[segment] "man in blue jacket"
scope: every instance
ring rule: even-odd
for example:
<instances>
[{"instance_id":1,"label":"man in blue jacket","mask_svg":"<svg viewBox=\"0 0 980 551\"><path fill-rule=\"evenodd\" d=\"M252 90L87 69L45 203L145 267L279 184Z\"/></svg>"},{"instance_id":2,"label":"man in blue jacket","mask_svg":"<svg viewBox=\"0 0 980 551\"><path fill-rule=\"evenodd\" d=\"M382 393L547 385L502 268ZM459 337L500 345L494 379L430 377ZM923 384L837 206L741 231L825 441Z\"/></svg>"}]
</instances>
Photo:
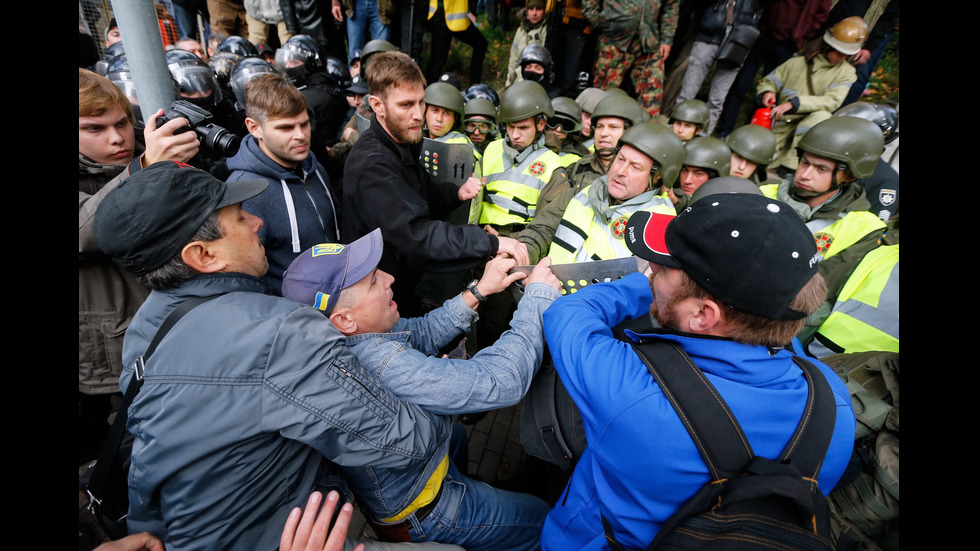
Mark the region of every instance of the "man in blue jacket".
<instances>
[{"instance_id":1,"label":"man in blue jacket","mask_svg":"<svg viewBox=\"0 0 980 551\"><path fill-rule=\"evenodd\" d=\"M258 178L266 179L270 184L264 192L244 203L244 209L264 221L259 234L269 260L269 271L262 279L279 295L283 272L302 251L318 243L338 241L339 235L339 216L326 170L311 153L311 125L305 97L292 83L277 74L265 74L254 78L247 83L245 104L246 116L245 123L249 133L243 140L237 153L226 162L232 172L226 181L233 182Z\"/></svg>"},{"instance_id":2,"label":"man in blue jacket","mask_svg":"<svg viewBox=\"0 0 980 551\"><path fill-rule=\"evenodd\" d=\"M794 336L804 324L804 318L824 301L825 285L817 270L817 251L811 234L789 206L756 194L716 194L692 204L676 217L648 212L636 212L627 223L626 241L633 254L650 261L650 275L632 274L614 282L593 284L555 302L543 315L545 334L558 373L580 410L589 444L561 497L546 519L542 534L543 550L607 550L601 515L608 519L615 537L627 549L643 549L653 540L664 521L711 479L708 470L689 434L662 391L629 344L614 337L611 329L625 320L652 313L662 328L645 333L678 343L721 394L737 418L757 455L774 459L783 450L802 416L809 386L792 357L800 347ZM855 431L855 418L847 388L828 366L814 360L829 381L837 402L835 431L819 475L818 485L826 495L835 487L850 459Z\"/></svg>"}]
</instances>

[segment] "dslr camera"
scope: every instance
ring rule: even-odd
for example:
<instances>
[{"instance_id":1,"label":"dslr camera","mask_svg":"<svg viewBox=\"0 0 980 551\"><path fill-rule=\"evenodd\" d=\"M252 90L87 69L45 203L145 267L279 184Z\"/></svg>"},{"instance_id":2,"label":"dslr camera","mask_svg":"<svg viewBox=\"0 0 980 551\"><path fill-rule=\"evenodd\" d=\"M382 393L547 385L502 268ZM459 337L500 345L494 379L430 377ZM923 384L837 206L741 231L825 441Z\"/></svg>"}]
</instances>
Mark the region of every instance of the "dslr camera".
<instances>
[{"instance_id":1,"label":"dslr camera","mask_svg":"<svg viewBox=\"0 0 980 551\"><path fill-rule=\"evenodd\" d=\"M205 153L212 157L219 158L233 156L237 151L241 141L240 137L213 122L213 115L208 111L186 100L176 100L162 117L158 117L156 123L158 128L162 125L171 120L182 117L189 121L188 125L175 131L174 134L178 134L192 130L197 134Z\"/></svg>"}]
</instances>

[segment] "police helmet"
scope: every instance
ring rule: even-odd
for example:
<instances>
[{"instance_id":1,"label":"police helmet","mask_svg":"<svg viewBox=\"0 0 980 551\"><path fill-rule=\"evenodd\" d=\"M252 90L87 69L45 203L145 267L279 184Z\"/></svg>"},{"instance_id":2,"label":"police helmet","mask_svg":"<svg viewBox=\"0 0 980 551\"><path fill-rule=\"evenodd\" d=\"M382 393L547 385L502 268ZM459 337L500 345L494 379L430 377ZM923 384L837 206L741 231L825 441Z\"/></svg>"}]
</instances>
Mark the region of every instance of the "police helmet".
<instances>
[{"instance_id":1,"label":"police helmet","mask_svg":"<svg viewBox=\"0 0 980 551\"><path fill-rule=\"evenodd\" d=\"M177 83L179 94L181 98L209 111L213 109L222 99L222 89L218 82L214 71L210 65L191 52L179 49L173 49L166 52L166 59L171 75Z\"/></svg>"},{"instance_id":2,"label":"police helmet","mask_svg":"<svg viewBox=\"0 0 980 551\"><path fill-rule=\"evenodd\" d=\"M840 116L827 119L810 128L798 142L797 153L809 152L821 157L835 160L846 165L848 169L855 178L867 178L872 174L884 149L884 138L880 129L875 123L861 118L849 116Z\"/></svg>"},{"instance_id":3,"label":"police helmet","mask_svg":"<svg viewBox=\"0 0 980 551\"><path fill-rule=\"evenodd\" d=\"M675 106L669 117L668 124L672 124L676 121L687 122L698 126L703 129L708 125L710 116L708 105L703 101L696 99L689 99Z\"/></svg>"},{"instance_id":4,"label":"police helmet","mask_svg":"<svg viewBox=\"0 0 980 551\"><path fill-rule=\"evenodd\" d=\"M237 107L243 111L245 107L246 91L246 84L254 77L264 74L274 74L281 75L277 68L260 57L244 58L234 66L230 76L230 85L237 101Z\"/></svg>"},{"instance_id":5,"label":"police helmet","mask_svg":"<svg viewBox=\"0 0 980 551\"><path fill-rule=\"evenodd\" d=\"M291 36L275 53L275 66L296 86L302 86L311 75L324 70L326 55L317 41L309 35L300 34Z\"/></svg>"},{"instance_id":6,"label":"police helmet","mask_svg":"<svg viewBox=\"0 0 980 551\"><path fill-rule=\"evenodd\" d=\"M619 146L626 144L638 150L652 159L656 169L662 180L667 186L672 187L677 180L685 157L685 147L683 143L668 127L655 121L646 121L635 125L625 131L619 142Z\"/></svg>"},{"instance_id":7,"label":"police helmet","mask_svg":"<svg viewBox=\"0 0 980 551\"><path fill-rule=\"evenodd\" d=\"M484 83L477 83L470 86L462 92L463 97L466 102L478 97L486 99L493 103L495 108L499 108L500 102L500 98L497 92L490 86Z\"/></svg>"},{"instance_id":8,"label":"police helmet","mask_svg":"<svg viewBox=\"0 0 980 551\"><path fill-rule=\"evenodd\" d=\"M224 39L219 45L215 52L230 52L238 54L244 57L259 57L258 48L244 37L233 35Z\"/></svg>"},{"instance_id":9,"label":"police helmet","mask_svg":"<svg viewBox=\"0 0 980 551\"><path fill-rule=\"evenodd\" d=\"M730 176L731 150L725 142L717 138L711 137L695 137L685 144L685 153L683 165L701 168L710 171L713 177Z\"/></svg>"},{"instance_id":10,"label":"police helmet","mask_svg":"<svg viewBox=\"0 0 980 551\"><path fill-rule=\"evenodd\" d=\"M776 151L776 139L771 130L752 124L747 124L737 128L724 139L732 152L756 164L764 167L773 161Z\"/></svg>"},{"instance_id":11,"label":"police helmet","mask_svg":"<svg viewBox=\"0 0 980 551\"><path fill-rule=\"evenodd\" d=\"M897 110L893 107L889 105L869 102L855 102L842 107L835 112L833 116L851 116L865 119L877 124L881 130L886 144L890 143L899 136L897 131L899 120L899 115Z\"/></svg>"},{"instance_id":12,"label":"police helmet","mask_svg":"<svg viewBox=\"0 0 980 551\"><path fill-rule=\"evenodd\" d=\"M540 116L547 118L554 116L554 110L551 103L551 99L541 84L533 81L524 80L516 82L503 92L499 109L499 120L504 123L513 123L530 118Z\"/></svg>"}]
</instances>

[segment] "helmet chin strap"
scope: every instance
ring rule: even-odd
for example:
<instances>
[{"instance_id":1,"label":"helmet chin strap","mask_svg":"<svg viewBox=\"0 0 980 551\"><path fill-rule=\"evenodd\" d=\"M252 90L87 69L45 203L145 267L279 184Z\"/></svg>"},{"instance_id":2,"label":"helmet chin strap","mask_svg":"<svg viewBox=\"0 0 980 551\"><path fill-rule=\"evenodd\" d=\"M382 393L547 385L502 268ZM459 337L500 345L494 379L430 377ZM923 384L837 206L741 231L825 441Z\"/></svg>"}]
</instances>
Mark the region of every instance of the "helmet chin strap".
<instances>
[{"instance_id":1,"label":"helmet chin strap","mask_svg":"<svg viewBox=\"0 0 980 551\"><path fill-rule=\"evenodd\" d=\"M830 187L825 191L803 190L794 185L790 185L790 196L802 201L803 201L824 195L835 191L848 182L842 182L838 181L837 174L839 170L842 170L841 163L838 163L832 174ZM802 160L802 155L800 157Z\"/></svg>"}]
</instances>

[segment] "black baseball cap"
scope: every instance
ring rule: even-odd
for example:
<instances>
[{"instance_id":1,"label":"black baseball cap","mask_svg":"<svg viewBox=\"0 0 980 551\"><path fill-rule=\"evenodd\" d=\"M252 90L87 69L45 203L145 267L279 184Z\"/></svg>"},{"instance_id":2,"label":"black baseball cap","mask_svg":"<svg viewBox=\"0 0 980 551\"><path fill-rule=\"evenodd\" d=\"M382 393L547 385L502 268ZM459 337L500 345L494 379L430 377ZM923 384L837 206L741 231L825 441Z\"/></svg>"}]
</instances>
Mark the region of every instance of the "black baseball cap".
<instances>
[{"instance_id":1,"label":"black baseball cap","mask_svg":"<svg viewBox=\"0 0 980 551\"><path fill-rule=\"evenodd\" d=\"M119 264L137 276L157 269L176 256L197 232L211 213L224 207L243 202L261 193L269 183L264 178L225 183L209 173L186 164L172 161L161 161L135 173L108 194L99 205L94 218L94 237L101 250Z\"/></svg>"},{"instance_id":2,"label":"black baseball cap","mask_svg":"<svg viewBox=\"0 0 980 551\"><path fill-rule=\"evenodd\" d=\"M798 215L786 204L760 195L741 193L721 193L706 197L692 204L676 216L641 211L633 214L627 222L626 245L636 256L658 264L681 269L698 284L721 301L741 311L776 320L797 320L807 317L806 313L793 310L788 306L817 272L818 254L813 235Z\"/></svg>"}]
</instances>

